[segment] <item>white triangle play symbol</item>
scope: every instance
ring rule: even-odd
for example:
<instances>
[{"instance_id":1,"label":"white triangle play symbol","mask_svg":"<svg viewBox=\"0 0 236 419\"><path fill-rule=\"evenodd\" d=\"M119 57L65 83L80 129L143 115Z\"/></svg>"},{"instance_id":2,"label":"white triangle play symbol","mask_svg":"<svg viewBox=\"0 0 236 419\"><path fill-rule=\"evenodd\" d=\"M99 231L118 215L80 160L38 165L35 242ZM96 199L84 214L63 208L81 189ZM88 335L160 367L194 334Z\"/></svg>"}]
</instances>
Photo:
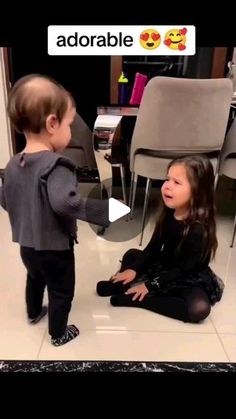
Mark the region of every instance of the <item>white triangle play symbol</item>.
<instances>
[{"instance_id":1,"label":"white triangle play symbol","mask_svg":"<svg viewBox=\"0 0 236 419\"><path fill-rule=\"evenodd\" d=\"M113 222L129 213L130 211L130 207L128 207L128 206L113 198L110 198L109 201L109 212L108 217L110 222Z\"/></svg>"}]
</instances>

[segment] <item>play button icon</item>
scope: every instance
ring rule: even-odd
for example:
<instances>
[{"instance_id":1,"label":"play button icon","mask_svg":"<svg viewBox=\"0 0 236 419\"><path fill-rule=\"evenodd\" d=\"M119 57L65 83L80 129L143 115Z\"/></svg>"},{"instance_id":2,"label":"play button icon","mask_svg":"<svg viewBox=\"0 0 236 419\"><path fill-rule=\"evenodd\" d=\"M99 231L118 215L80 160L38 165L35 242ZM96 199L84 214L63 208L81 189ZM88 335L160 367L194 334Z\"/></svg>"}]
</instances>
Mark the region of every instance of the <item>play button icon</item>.
<instances>
[{"instance_id":1,"label":"play button icon","mask_svg":"<svg viewBox=\"0 0 236 419\"><path fill-rule=\"evenodd\" d=\"M121 202L113 198L110 198L109 201L109 210L108 217L110 222L113 222L120 218L121 218L126 215L130 212L130 207L129 207Z\"/></svg>"},{"instance_id":2,"label":"play button icon","mask_svg":"<svg viewBox=\"0 0 236 419\"><path fill-rule=\"evenodd\" d=\"M109 227L103 227L97 224L90 222L89 225L92 230L98 238L98 240L103 240L114 243L123 243L138 237L141 232L142 226L140 219L142 219L142 207L137 205L136 204L135 216L132 220L128 218L131 211L130 207L124 204L122 199L123 195L120 187L115 187L111 188L112 182L111 177L106 179L103 179L102 188L100 183L95 184L92 188L89 187L90 190L86 197L93 199L100 200L102 199L106 201L105 208L106 215L105 213L106 223L109 219ZM89 186L85 183L79 187L84 189L84 194L86 194ZM150 217L150 213L147 213L146 221L146 225Z\"/></svg>"}]
</instances>

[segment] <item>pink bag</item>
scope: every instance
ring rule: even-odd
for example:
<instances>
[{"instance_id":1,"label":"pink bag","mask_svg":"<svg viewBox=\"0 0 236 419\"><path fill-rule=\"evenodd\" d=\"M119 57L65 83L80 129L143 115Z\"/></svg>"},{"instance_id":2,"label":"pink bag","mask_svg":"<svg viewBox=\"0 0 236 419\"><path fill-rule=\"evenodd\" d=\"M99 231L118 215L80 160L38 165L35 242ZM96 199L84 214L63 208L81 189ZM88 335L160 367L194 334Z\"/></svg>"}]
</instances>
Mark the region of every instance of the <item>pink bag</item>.
<instances>
[{"instance_id":1,"label":"pink bag","mask_svg":"<svg viewBox=\"0 0 236 419\"><path fill-rule=\"evenodd\" d=\"M134 84L131 96L129 103L131 105L138 105L140 104L144 89L147 80L147 76L136 72Z\"/></svg>"}]
</instances>

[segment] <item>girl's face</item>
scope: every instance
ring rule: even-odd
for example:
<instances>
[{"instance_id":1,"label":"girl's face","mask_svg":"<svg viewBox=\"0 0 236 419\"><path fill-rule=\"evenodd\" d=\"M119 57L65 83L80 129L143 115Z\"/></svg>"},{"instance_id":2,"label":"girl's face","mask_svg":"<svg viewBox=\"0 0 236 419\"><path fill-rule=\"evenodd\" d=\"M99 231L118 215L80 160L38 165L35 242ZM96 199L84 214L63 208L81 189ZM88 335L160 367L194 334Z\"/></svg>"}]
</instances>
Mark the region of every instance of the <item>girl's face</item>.
<instances>
[{"instance_id":1,"label":"girl's face","mask_svg":"<svg viewBox=\"0 0 236 419\"><path fill-rule=\"evenodd\" d=\"M163 201L167 207L173 209L186 211L189 207L192 195L190 182L189 182L185 166L181 164L177 164L172 166L171 166L168 172L167 179L164 183L161 189Z\"/></svg>"}]
</instances>

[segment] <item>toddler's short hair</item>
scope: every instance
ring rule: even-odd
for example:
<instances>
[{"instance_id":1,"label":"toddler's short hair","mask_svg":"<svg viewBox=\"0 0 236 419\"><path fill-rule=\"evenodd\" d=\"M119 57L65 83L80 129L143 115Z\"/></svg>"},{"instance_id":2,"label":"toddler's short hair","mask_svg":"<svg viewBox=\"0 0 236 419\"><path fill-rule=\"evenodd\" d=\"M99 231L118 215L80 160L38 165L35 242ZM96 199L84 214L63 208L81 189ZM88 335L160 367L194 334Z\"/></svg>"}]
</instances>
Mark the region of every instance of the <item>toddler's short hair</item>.
<instances>
[{"instance_id":1,"label":"toddler's short hair","mask_svg":"<svg viewBox=\"0 0 236 419\"><path fill-rule=\"evenodd\" d=\"M54 114L60 123L61 123L70 103L75 108L75 103L73 98L67 90L57 82L49 77L38 74L32 74L20 78L14 85L9 94L7 110L11 121L17 132L29 132L37 134L46 127L46 119L50 114Z\"/></svg>"}]
</instances>

